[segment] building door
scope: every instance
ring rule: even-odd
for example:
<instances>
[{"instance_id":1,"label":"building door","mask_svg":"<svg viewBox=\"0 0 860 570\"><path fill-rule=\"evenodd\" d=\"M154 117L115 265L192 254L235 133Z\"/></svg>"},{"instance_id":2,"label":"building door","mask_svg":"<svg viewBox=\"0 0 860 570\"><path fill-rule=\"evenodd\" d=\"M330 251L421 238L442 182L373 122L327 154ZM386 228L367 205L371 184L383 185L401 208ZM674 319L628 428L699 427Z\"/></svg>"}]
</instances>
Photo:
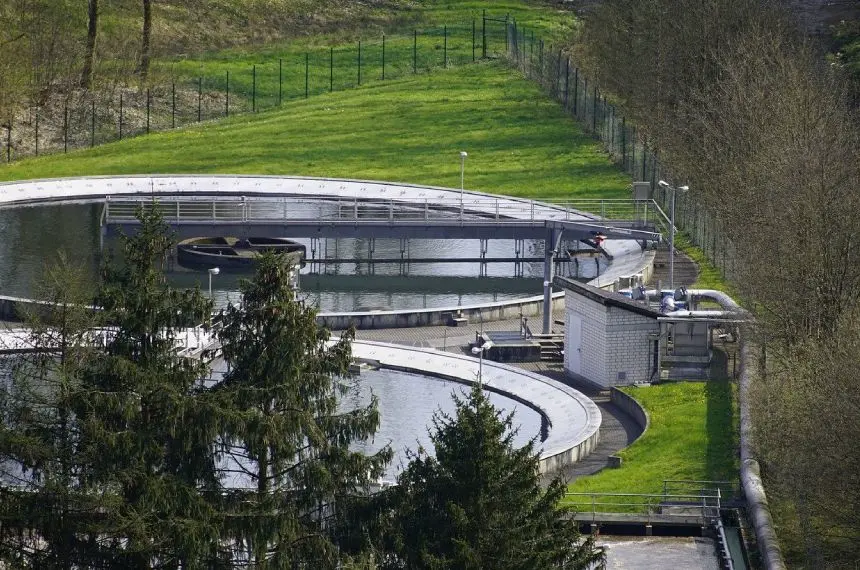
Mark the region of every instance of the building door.
<instances>
[{"instance_id":1,"label":"building door","mask_svg":"<svg viewBox=\"0 0 860 570\"><path fill-rule=\"evenodd\" d=\"M566 318L566 329L565 352L567 363L567 369L572 373L577 374L581 374L581 331L582 325L580 316L568 312Z\"/></svg>"}]
</instances>

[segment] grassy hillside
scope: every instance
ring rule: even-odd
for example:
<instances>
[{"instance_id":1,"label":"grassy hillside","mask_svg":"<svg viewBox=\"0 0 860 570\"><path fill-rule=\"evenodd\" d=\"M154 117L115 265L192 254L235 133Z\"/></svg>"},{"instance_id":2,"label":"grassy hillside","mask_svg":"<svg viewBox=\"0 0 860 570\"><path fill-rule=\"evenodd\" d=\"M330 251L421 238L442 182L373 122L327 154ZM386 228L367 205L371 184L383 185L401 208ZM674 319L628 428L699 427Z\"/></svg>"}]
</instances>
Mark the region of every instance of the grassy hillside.
<instances>
[{"instance_id":1,"label":"grassy hillside","mask_svg":"<svg viewBox=\"0 0 860 570\"><path fill-rule=\"evenodd\" d=\"M454 186L459 186L459 150L467 150L466 184L468 188L518 195L566 197L625 197L629 181L608 159L602 149L533 84L500 63L486 62L435 73L370 84L356 89L286 103L280 109L138 138L77 152L25 160L0 168L1 180L104 174L151 173L241 173L286 174L377 179Z\"/></svg>"}]
</instances>

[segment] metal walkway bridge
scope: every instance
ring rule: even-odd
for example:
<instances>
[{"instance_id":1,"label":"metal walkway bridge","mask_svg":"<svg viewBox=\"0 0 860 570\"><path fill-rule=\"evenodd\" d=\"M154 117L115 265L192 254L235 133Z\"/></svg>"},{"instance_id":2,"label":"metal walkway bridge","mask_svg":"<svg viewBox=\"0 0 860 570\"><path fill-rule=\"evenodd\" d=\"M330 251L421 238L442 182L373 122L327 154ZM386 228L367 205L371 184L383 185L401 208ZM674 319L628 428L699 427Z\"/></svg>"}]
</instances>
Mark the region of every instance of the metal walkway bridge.
<instances>
[{"instance_id":1,"label":"metal walkway bridge","mask_svg":"<svg viewBox=\"0 0 860 570\"><path fill-rule=\"evenodd\" d=\"M654 223L658 218L652 202L613 201L561 202L523 200L470 195L466 198L390 199L290 196L211 196L159 195L156 200L146 197L106 199L102 219L108 231L137 225L135 214L139 207L160 209L166 222L176 229L180 237L192 237L214 232L218 235L251 235L265 237L281 236L307 238L475 239L544 239L549 232L561 233L566 240L590 240L600 233L606 239L651 241L661 239ZM625 218L611 219L581 212L576 206L588 206L612 213L626 213Z\"/></svg>"},{"instance_id":2,"label":"metal walkway bridge","mask_svg":"<svg viewBox=\"0 0 860 570\"><path fill-rule=\"evenodd\" d=\"M603 240L636 241L644 247L647 242L660 240L658 224L663 215L652 201L600 200L568 202L527 200L470 193L458 193L448 190L432 196L406 192L392 198L295 194L242 195L220 192L216 195L160 193L157 198L143 196L106 198L102 215L103 237L120 231L132 231L139 223L135 215L139 209L157 208L180 238L203 236L274 237L311 238L311 251L319 251L313 240L328 238L400 239L402 244L409 239L478 239L481 243L479 263L485 263L486 242L491 239L522 240L531 239L544 241L544 331L548 333L552 282L562 240L582 242L612 257L610 252L601 248ZM586 208L596 213L584 213Z\"/></svg>"}]
</instances>

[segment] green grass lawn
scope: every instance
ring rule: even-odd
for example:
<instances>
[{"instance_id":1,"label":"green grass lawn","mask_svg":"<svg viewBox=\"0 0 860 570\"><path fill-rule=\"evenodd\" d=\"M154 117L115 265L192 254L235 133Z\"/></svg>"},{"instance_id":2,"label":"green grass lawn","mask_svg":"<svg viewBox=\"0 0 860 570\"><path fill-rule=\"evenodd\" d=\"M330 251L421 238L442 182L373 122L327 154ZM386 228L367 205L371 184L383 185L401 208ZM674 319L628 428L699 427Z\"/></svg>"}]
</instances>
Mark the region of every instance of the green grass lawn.
<instances>
[{"instance_id":1,"label":"green grass lawn","mask_svg":"<svg viewBox=\"0 0 860 570\"><path fill-rule=\"evenodd\" d=\"M606 469L592 476L580 478L568 487L573 492L662 493L664 480L723 480L734 481L738 478L736 385L725 381L675 383L623 389L644 407L650 418L650 428L630 446L619 453L623 460L621 468Z\"/></svg>"},{"instance_id":2,"label":"green grass lawn","mask_svg":"<svg viewBox=\"0 0 860 570\"><path fill-rule=\"evenodd\" d=\"M459 151L467 150L466 188L522 196L547 197L626 198L630 180L609 160L605 152L533 84L499 62L487 62L436 73L371 84L355 89L286 103L282 108L125 140L80 151L25 160L0 168L0 181L69 176L163 173L232 173L283 174L387 180L459 187Z\"/></svg>"}]
</instances>

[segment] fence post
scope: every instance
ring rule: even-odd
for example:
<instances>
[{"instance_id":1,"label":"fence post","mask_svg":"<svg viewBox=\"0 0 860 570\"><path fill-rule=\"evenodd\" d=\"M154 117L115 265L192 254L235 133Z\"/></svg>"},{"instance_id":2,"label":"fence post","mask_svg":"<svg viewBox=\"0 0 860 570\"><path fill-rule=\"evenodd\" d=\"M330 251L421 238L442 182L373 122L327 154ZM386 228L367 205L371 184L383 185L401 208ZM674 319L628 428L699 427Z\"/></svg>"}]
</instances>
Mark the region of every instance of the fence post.
<instances>
[{"instance_id":1,"label":"fence post","mask_svg":"<svg viewBox=\"0 0 860 570\"><path fill-rule=\"evenodd\" d=\"M621 135L622 169L625 170L626 168L626 117L622 116Z\"/></svg>"},{"instance_id":2,"label":"fence post","mask_svg":"<svg viewBox=\"0 0 860 570\"><path fill-rule=\"evenodd\" d=\"M584 99L583 110L584 108L583 122L585 123L585 127L587 127L587 121L588 107L587 103L588 93L588 81L587 77L583 77L584 88L583 86Z\"/></svg>"},{"instance_id":3,"label":"fence post","mask_svg":"<svg viewBox=\"0 0 860 570\"><path fill-rule=\"evenodd\" d=\"M282 106L283 96L283 59L279 58L279 65L278 88L278 106Z\"/></svg>"},{"instance_id":4,"label":"fence post","mask_svg":"<svg viewBox=\"0 0 860 570\"><path fill-rule=\"evenodd\" d=\"M443 67L446 68L448 67L447 48L447 26L443 26Z\"/></svg>"},{"instance_id":5,"label":"fence post","mask_svg":"<svg viewBox=\"0 0 860 570\"><path fill-rule=\"evenodd\" d=\"M557 58L556 69L556 75L554 87L554 91L557 97L558 96L560 88L561 63L561 60L562 53L560 49L559 49Z\"/></svg>"},{"instance_id":6,"label":"fence post","mask_svg":"<svg viewBox=\"0 0 860 570\"><path fill-rule=\"evenodd\" d=\"M609 122L611 146L611 150L612 154L615 154L616 125L615 122L615 107L610 104L609 109L610 120Z\"/></svg>"},{"instance_id":7,"label":"fence post","mask_svg":"<svg viewBox=\"0 0 860 570\"><path fill-rule=\"evenodd\" d=\"M522 36L521 34L522 39L520 52L521 54L521 58L524 70L525 71L526 62L527 58L527 47L528 43L526 29L523 25L522 32Z\"/></svg>"},{"instance_id":8,"label":"fence post","mask_svg":"<svg viewBox=\"0 0 860 570\"><path fill-rule=\"evenodd\" d=\"M172 123L172 128L176 128L176 86L174 81L172 84L172 103L171 101L172 109L172 113L171 117Z\"/></svg>"},{"instance_id":9,"label":"fence post","mask_svg":"<svg viewBox=\"0 0 860 570\"><path fill-rule=\"evenodd\" d=\"M361 83L361 40L359 40L358 43L358 55L357 59L358 67L358 84L360 87Z\"/></svg>"},{"instance_id":10,"label":"fence post","mask_svg":"<svg viewBox=\"0 0 860 570\"><path fill-rule=\"evenodd\" d=\"M305 57L305 98L307 99L309 96L309 54L310 53L306 52Z\"/></svg>"},{"instance_id":11,"label":"fence post","mask_svg":"<svg viewBox=\"0 0 860 570\"><path fill-rule=\"evenodd\" d=\"M385 78L385 50L386 44L385 39L385 35L383 32L382 37L382 79L384 82Z\"/></svg>"},{"instance_id":12,"label":"fence post","mask_svg":"<svg viewBox=\"0 0 860 570\"><path fill-rule=\"evenodd\" d=\"M35 155L39 157L39 113L37 109L35 116Z\"/></svg>"},{"instance_id":13,"label":"fence post","mask_svg":"<svg viewBox=\"0 0 860 570\"><path fill-rule=\"evenodd\" d=\"M225 109L225 113L226 117L229 117L229 112L230 90L230 73L228 69L226 72L226 90Z\"/></svg>"},{"instance_id":14,"label":"fence post","mask_svg":"<svg viewBox=\"0 0 860 570\"><path fill-rule=\"evenodd\" d=\"M597 131L596 125L597 121L597 108L599 96L598 93L598 89L596 85L594 87L593 106L592 127L592 131L596 133Z\"/></svg>"},{"instance_id":15,"label":"fence post","mask_svg":"<svg viewBox=\"0 0 860 570\"><path fill-rule=\"evenodd\" d=\"M472 24L472 58L473 64L476 60L476 49L475 45L476 33L476 22L474 18L473 17Z\"/></svg>"},{"instance_id":16,"label":"fence post","mask_svg":"<svg viewBox=\"0 0 860 570\"><path fill-rule=\"evenodd\" d=\"M91 103L91 147L95 147L95 134L96 112L96 103L94 98Z\"/></svg>"},{"instance_id":17,"label":"fence post","mask_svg":"<svg viewBox=\"0 0 860 570\"><path fill-rule=\"evenodd\" d=\"M544 64L543 58L544 46L544 41L541 39L539 42L539 81L543 84Z\"/></svg>"},{"instance_id":18,"label":"fence post","mask_svg":"<svg viewBox=\"0 0 860 570\"><path fill-rule=\"evenodd\" d=\"M123 95L124 94L120 93L119 110L119 140L122 140L123 136L123 118L124 106Z\"/></svg>"},{"instance_id":19,"label":"fence post","mask_svg":"<svg viewBox=\"0 0 860 570\"><path fill-rule=\"evenodd\" d=\"M68 152L68 104L67 100L64 104L64 121L63 125L64 141L64 153ZM11 119L8 127L11 129Z\"/></svg>"},{"instance_id":20,"label":"fence post","mask_svg":"<svg viewBox=\"0 0 860 570\"><path fill-rule=\"evenodd\" d=\"M202 76L198 78L198 104L197 121L200 122L202 121Z\"/></svg>"},{"instance_id":21,"label":"fence post","mask_svg":"<svg viewBox=\"0 0 860 570\"><path fill-rule=\"evenodd\" d=\"M330 92L333 92L333 54L334 50L333 47L330 47Z\"/></svg>"},{"instance_id":22,"label":"fence post","mask_svg":"<svg viewBox=\"0 0 860 570\"><path fill-rule=\"evenodd\" d=\"M150 92L150 88L147 88L146 93L146 134L150 134L150 119L151 105Z\"/></svg>"},{"instance_id":23,"label":"fence post","mask_svg":"<svg viewBox=\"0 0 860 570\"><path fill-rule=\"evenodd\" d=\"M417 74L417 29L414 29L413 34L413 74Z\"/></svg>"},{"instance_id":24,"label":"fence post","mask_svg":"<svg viewBox=\"0 0 860 570\"><path fill-rule=\"evenodd\" d=\"M578 82L579 84L578 77L578 67L575 68L574 87L573 110L574 115L577 116L578 112Z\"/></svg>"},{"instance_id":25,"label":"fence post","mask_svg":"<svg viewBox=\"0 0 860 570\"><path fill-rule=\"evenodd\" d=\"M567 58L565 72L565 85L564 102L564 106L567 110L569 101L569 76L570 60L571 59Z\"/></svg>"},{"instance_id":26,"label":"fence post","mask_svg":"<svg viewBox=\"0 0 860 570\"><path fill-rule=\"evenodd\" d=\"M530 51L530 59L529 64L533 71L534 66L535 36L534 31L531 32Z\"/></svg>"},{"instance_id":27,"label":"fence post","mask_svg":"<svg viewBox=\"0 0 860 570\"><path fill-rule=\"evenodd\" d=\"M255 63L252 67L252 112L256 113L256 66Z\"/></svg>"},{"instance_id":28,"label":"fence post","mask_svg":"<svg viewBox=\"0 0 860 570\"><path fill-rule=\"evenodd\" d=\"M486 59L487 55L487 48L486 25L486 9L484 9L482 13L482 58ZM507 29L505 33L507 34Z\"/></svg>"},{"instance_id":29,"label":"fence post","mask_svg":"<svg viewBox=\"0 0 860 570\"><path fill-rule=\"evenodd\" d=\"M12 120L10 119L9 123L6 125L7 129L7 137L6 146L7 162L11 162L11 156L12 140L11 136L12 128Z\"/></svg>"},{"instance_id":30,"label":"fence post","mask_svg":"<svg viewBox=\"0 0 860 570\"><path fill-rule=\"evenodd\" d=\"M636 131L635 126L631 126L631 158L630 163L631 167L630 171L632 175L635 172L636 156L636 134L635 136Z\"/></svg>"},{"instance_id":31,"label":"fence post","mask_svg":"<svg viewBox=\"0 0 860 570\"><path fill-rule=\"evenodd\" d=\"M642 171L641 180L646 180L646 171L647 149L647 140L643 141L642 162Z\"/></svg>"}]
</instances>

